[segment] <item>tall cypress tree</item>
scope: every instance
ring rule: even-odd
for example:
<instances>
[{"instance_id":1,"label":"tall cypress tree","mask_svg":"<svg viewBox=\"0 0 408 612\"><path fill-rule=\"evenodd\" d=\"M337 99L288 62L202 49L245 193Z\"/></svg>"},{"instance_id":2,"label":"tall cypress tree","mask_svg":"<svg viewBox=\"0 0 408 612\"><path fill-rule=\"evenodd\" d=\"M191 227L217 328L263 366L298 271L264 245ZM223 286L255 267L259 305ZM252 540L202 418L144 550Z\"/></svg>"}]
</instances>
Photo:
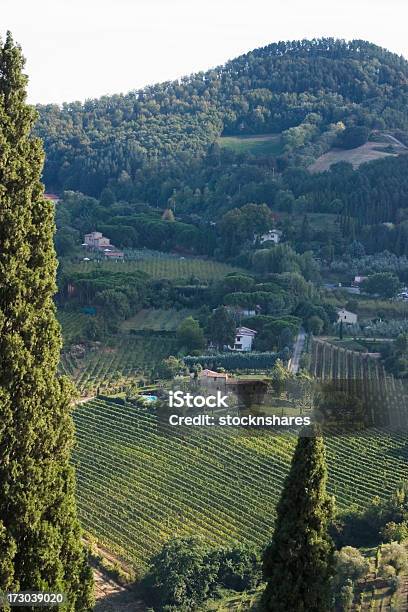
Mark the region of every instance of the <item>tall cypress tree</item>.
<instances>
[{"instance_id":1,"label":"tall cypress tree","mask_svg":"<svg viewBox=\"0 0 408 612\"><path fill-rule=\"evenodd\" d=\"M70 454L73 441L73 424L70 412L70 388L68 382L56 377L62 339L52 299L55 292L56 260L53 246L54 216L52 205L44 199L41 177L44 157L41 142L31 137L31 130L36 117L35 111L25 103L27 77L23 74L24 58L8 32L5 43L0 43L0 590L48 590L64 592L69 600L65 610L82 612L93 608L92 576L81 540L81 533L76 513L74 472L70 464Z\"/></svg>"},{"instance_id":2,"label":"tall cypress tree","mask_svg":"<svg viewBox=\"0 0 408 612\"><path fill-rule=\"evenodd\" d=\"M310 429L307 436L299 438L290 469L278 506L276 526L272 542L265 550L263 560L264 577L268 582L262 601L263 610L278 612L328 612L331 608L330 585L333 569L334 546L328 534L328 525L334 513L334 501L326 492L327 469L326 465L324 443L319 431Z\"/></svg>"}]
</instances>

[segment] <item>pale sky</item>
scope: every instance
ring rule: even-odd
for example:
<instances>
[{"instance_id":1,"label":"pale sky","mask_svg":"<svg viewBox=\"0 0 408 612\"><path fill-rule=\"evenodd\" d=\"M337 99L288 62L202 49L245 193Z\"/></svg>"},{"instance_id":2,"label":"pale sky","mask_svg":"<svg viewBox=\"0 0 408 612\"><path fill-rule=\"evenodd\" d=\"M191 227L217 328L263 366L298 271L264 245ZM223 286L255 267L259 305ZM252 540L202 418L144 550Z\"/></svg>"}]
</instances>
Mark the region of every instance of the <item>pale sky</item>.
<instances>
[{"instance_id":1,"label":"pale sky","mask_svg":"<svg viewBox=\"0 0 408 612\"><path fill-rule=\"evenodd\" d=\"M329 36L366 39L408 57L408 0L37 0L1 0L2 36L8 28L20 44L27 59L26 71L30 76L29 98L32 103L44 103L80 100L129 91L146 85L176 78L213 67L257 47L281 40Z\"/></svg>"}]
</instances>

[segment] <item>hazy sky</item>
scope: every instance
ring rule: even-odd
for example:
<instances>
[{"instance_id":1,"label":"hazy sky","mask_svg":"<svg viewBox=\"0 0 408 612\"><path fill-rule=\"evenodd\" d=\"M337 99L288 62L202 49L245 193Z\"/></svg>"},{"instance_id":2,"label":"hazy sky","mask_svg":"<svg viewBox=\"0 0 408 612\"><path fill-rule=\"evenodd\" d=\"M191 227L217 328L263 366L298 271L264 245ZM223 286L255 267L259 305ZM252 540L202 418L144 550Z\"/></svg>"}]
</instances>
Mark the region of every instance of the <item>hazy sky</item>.
<instances>
[{"instance_id":1,"label":"hazy sky","mask_svg":"<svg viewBox=\"0 0 408 612\"><path fill-rule=\"evenodd\" d=\"M81 100L106 94L124 92L149 84L178 77L215 66L251 49L281 40L326 36L367 39L408 57L408 0L39 0L1 0L2 35L9 28L22 47L27 60L26 70L30 77L30 101L43 103Z\"/></svg>"}]
</instances>

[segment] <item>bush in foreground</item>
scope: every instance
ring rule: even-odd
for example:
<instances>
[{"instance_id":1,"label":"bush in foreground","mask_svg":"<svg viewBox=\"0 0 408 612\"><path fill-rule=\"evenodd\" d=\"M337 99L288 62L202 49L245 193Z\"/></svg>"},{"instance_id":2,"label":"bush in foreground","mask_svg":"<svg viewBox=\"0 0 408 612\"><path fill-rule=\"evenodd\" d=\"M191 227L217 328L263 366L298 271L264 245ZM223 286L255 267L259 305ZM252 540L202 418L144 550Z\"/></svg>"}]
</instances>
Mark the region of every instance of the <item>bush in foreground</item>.
<instances>
[{"instance_id":1,"label":"bush in foreground","mask_svg":"<svg viewBox=\"0 0 408 612\"><path fill-rule=\"evenodd\" d=\"M195 609L208 598L216 595L217 590L224 588L238 591L242 591L256 587L261 579L261 568L260 557L255 551L244 546L229 547L218 549L210 548L203 540L194 537L171 540L165 545L160 553L152 559L151 569L142 584L145 599L148 605L153 605L155 610L162 612L187 612Z\"/></svg>"}]
</instances>

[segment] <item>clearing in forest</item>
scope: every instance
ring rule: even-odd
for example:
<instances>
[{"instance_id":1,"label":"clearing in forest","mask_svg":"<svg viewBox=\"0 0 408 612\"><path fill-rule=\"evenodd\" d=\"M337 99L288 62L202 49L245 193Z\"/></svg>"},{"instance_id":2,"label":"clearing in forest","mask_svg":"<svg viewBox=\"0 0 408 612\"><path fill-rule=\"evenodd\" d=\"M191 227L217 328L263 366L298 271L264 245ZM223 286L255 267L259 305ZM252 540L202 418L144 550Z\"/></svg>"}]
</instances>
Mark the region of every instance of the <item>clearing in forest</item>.
<instances>
[{"instance_id":1,"label":"clearing in forest","mask_svg":"<svg viewBox=\"0 0 408 612\"><path fill-rule=\"evenodd\" d=\"M400 154L408 154L408 148L393 136L389 134L383 134L381 136L382 142L370 141L363 145L352 149L346 149L334 148L321 156L312 164L308 168L311 173L318 173L328 171L332 165L343 161L352 164L355 169L364 163L391 156L397 157Z\"/></svg>"},{"instance_id":2,"label":"clearing in forest","mask_svg":"<svg viewBox=\"0 0 408 612\"><path fill-rule=\"evenodd\" d=\"M245 152L260 156L269 155L275 156L282 154L281 134L264 134L260 135L230 136L219 137L218 143L221 147L230 149L237 153L243 153Z\"/></svg>"}]
</instances>

